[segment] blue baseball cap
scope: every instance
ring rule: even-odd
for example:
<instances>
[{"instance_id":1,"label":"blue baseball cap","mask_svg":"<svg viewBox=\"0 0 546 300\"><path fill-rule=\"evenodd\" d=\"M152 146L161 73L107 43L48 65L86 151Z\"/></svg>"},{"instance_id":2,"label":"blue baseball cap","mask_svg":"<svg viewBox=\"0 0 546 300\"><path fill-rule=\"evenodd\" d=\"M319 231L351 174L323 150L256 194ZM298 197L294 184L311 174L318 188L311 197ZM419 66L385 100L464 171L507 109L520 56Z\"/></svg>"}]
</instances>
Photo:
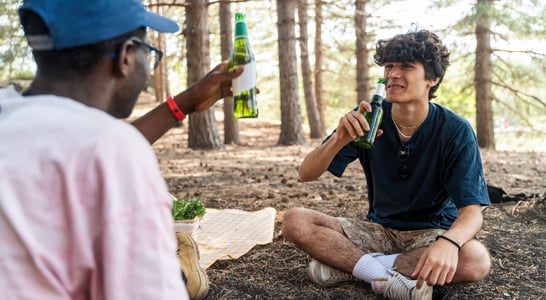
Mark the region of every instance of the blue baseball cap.
<instances>
[{"instance_id":1,"label":"blue baseball cap","mask_svg":"<svg viewBox=\"0 0 546 300\"><path fill-rule=\"evenodd\" d=\"M25 0L19 10L20 13L27 9L32 11L41 17L49 30L49 35L28 35L27 37L30 47L37 51L70 48L94 43L110 39L143 27L147 27L162 32L173 33L179 30L178 24L172 20L146 10L141 0Z\"/></svg>"}]
</instances>

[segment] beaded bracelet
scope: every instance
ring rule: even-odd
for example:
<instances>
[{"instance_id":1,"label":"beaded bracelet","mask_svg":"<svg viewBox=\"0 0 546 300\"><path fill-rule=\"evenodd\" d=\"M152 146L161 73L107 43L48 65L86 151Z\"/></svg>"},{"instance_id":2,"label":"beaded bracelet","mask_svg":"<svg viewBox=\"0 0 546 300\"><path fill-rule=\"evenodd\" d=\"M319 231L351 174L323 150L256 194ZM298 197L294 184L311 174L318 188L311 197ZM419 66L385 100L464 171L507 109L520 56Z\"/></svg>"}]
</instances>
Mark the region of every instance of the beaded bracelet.
<instances>
[{"instance_id":1,"label":"beaded bracelet","mask_svg":"<svg viewBox=\"0 0 546 300\"><path fill-rule=\"evenodd\" d=\"M461 250L461 246L458 243L451 239L443 235L438 235L436 238L436 240L441 239L447 240L448 241L458 248L458 252L459 251Z\"/></svg>"},{"instance_id":2,"label":"beaded bracelet","mask_svg":"<svg viewBox=\"0 0 546 300\"><path fill-rule=\"evenodd\" d=\"M169 94L167 98L167 103L169 108L177 120L180 121L184 120L186 116L184 113L177 104L172 96L172 95Z\"/></svg>"}]
</instances>

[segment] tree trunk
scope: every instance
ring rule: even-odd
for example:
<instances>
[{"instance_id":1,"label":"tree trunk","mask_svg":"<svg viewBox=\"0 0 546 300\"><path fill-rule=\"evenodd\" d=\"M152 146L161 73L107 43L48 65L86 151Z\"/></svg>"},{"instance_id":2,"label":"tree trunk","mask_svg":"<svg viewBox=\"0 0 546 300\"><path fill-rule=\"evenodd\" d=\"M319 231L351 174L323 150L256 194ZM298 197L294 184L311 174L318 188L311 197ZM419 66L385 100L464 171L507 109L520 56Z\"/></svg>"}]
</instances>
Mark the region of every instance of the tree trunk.
<instances>
[{"instance_id":1,"label":"tree trunk","mask_svg":"<svg viewBox=\"0 0 546 300\"><path fill-rule=\"evenodd\" d=\"M153 73L153 82L156 102L161 102L166 100L166 96L168 92L166 89L167 83L166 77L165 73L167 72L166 59L165 56L155 70L151 70ZM163 47L165 46L163 34L156 31L149 31L148 34L152 44L164 51L167 50ZM157 14L162 15L163 13L163 6L158 5L154 5L153 8ZM157 0L153 1L150 1L150 4L157 4Z\"/></svg>"},{"instance_id":2,"label":"tree trunk","mask_svg":"<svg viewBox=\"0 0 546 300\"><path fill-rule=\"evenodd\" d=\"M305 140L302 128L302 121L298 95L297 57L296 52L295 23L295 14L297 1L293 1L277 0L278 26L278 34L279 38L278 42L279 54L279 71L281 95L281 131L278 143L280 145L301 145L305 144Z\"/></svg>"},{"instance_id":3,"label":"tree trunk","mask_svg":"<svg viewBox=\"0 0 546 300\"><path fill-rule=\"evenodd\" d=\"M186 19L187 25L185 30L187 54L187 61L188 75L187 84L190 86L205 76L210 67L210 56L209 52L207 0L189 0L186 9ZM205 111L189 115L188 143L188 147L192 149L219 149L221 145L214 113L216 108L212 107Z\"/></svg>"},{"instance_id":4,"label":"tree trunk","mask_svg":"<svg viewBox=\"0 0 546 300\"><path fill-rule=\"evenodd\" d=\"M165 94L166 96L165 85L163 79L164 79L163 72L164 59L163 58L161 62L155 70L153 70L153 78L152 76L156 102L161 102L165 100L166 100ZM159 45L161 33L155 33L154 32L152 40L154 45Z\"/></svg>"},{"instance_id":5,"label":"tree trunk","mask_svg":"<svg viewBox=\"0 0 546 300\"><path fill-rule=\"evenodd\" d=\"M324 113L325 107L322 86L322 43L322 0L315 0L315 41L314 45L315 57L314 71L315 91L315 96L318 108L320 122L322 131L320 135L324 136L326 132L326 125Z\"/></svg>"},{"instance_id":6,"label":"tree trunk","mask_svg":"<svg viewBox=\"0 0 546 300\"><path fill-rule=\"evenodd\" d=\"M477 137L479 146L483 148L495 149L494 129L492 103L493 96L492 91L492 67L491 56L492 50L490 45L491 31L491 22L489 12L492 6L493 0L477 0L477 6L476 27L475 31L477 44L476 49L475 79L476 99L476 117Z\"/></svg>"},{"instance_id":7,"label":"tree trunk","mask_svg":"<svg viewBox=\"0 0 546 300\"><path fill-rule=\"evenodd\" d=\"M162 59L158 68L161 67L161 73L164 90L163 98L157 102L166 101L167 95L171 93L169 86L169 81L168 79L169 77L168 58L166 54L167 50L167 42L164 33L160 33L162 34L159 34L159 42L158 44L161 50L162 48L164 52L164 56Z\"/></svg>"},{"instance_id":8,"label":"tree trunk","mask_svg":"<svg viewBox=\"0 0 546 300\"><path fill-rule=\"evenodd\" d=\"M229 2L225 2L221 1L219 9L220 26L221 34L220 33L221 41L221 57L223 61L230 58L233 46L233 37L232 22L233 22L231 10ZM234 116L233 107L233 96L224 97L223 103L224 119L224 144L241 144L239 134L238 123Z\"/></svg>"},{"instance_id":9,"label":"tree trunk","mask_svg":"<svg viewBox=\"0 0 546 300\"><path fill-rule=\"evenodd\" d=\"M366 4L367 0L355 0L355 22L356 44L356 55L357 67L356 72L357 76L356 80L357 90L357 104L364 100L368 101L370 97L370 80L368 60L369 53L367 46L368 42L367 29L367 23Z\"/></svg>"},{"instance_id":10,"label":"tree trunk","mask_svg":"<svg viewBox=\"0 0 546 300\"><path fill-rule=\"evenodd\" d=\"M321 138L323 132L321 124L313 86L312 77L309 59L307 23L308 16L307 15L307 9L308 5L307 0L298 0L298 10L300 34L300 50L302 74L303 83L307 116L310 129L310 138Z\"/></svg>"}]
</instances>

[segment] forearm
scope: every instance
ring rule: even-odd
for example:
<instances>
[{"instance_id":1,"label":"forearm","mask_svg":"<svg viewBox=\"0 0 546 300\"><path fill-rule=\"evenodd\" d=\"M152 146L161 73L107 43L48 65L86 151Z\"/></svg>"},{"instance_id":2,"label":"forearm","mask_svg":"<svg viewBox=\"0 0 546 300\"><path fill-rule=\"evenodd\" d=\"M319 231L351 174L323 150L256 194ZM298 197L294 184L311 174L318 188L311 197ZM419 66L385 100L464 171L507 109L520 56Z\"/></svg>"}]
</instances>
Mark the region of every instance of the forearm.
<instances>
[{"instance_id":1,"label":"forearm","mask_svg":"<svg viewBox=\"0 0 546 300\"><path fill-rule=\"evenodd\" d=\"M314 180L320 177L328 168L328 167L335 156L341 149L346 143L341 142L337 141L336 137L336 133L334 133L329 140L312 151L307 155L300 166L299 173L299 177L300 181L305 182Z\"/></svg>"},{"instance_id":2,"label":"forearm","mask_svg":"<svg viewBox=\"0 0 546 300\"><path fill-rule=\"evenodd\" d=\"M455 220L450 229L446 231L443 235L458 243L461 246L468 241L474 238L481 228L483 221L483 217L481 211L481 205L475 204L459 209L459 217Z\"/></svg>"},{"instance_id":3,"label":"forearm","mask_svg":"<svg viewBox=\"0 0 546 300\"><path fill-rule=\"evenodd\" d=\"M164 102L131 123L143 134L143 136L148 140L151 145L156 141L175 125L178 121L174 115L170 110L166 102ZM186 92L183 92L174 97L176 102L184 114L188 114L192 112L190 110L185 104Z\"/></svg>"}]
</instances>

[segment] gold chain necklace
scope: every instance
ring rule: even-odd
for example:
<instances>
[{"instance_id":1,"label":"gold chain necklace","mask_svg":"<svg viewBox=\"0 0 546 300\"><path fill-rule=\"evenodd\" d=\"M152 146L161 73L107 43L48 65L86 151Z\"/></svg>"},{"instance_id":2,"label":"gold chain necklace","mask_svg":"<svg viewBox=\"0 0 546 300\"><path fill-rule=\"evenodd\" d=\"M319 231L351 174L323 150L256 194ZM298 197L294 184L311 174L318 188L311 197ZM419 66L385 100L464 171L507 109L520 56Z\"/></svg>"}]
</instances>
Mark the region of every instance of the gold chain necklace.
<instances>
[{"instance_id":1,"label":"gold chain necklace","mask_svg":"<svg viewBox=\"0 0 546 300\"><path fill-rule=\"evenodd\" d=\"M402 130L399 128L397 123L391 111L391 117L395 126L396 129L399 135L403 138L408 140L413 136L411 135L406 135L400 131Z\"/></svg>"},{"instance_id":2,"label":"gold chain necklace","mask_svg":"<svg viewBox=\"0 0 546 300\"><path fill-rule=\"evenodd\" d=\"M394 116L394 112L392 110L391 112L391 116L394 122L399 128L412 129L419 127L424 121L424 120L421 121L413 125L406 126L401 124L396 120Z\"/></svg>"}]
</instances>

